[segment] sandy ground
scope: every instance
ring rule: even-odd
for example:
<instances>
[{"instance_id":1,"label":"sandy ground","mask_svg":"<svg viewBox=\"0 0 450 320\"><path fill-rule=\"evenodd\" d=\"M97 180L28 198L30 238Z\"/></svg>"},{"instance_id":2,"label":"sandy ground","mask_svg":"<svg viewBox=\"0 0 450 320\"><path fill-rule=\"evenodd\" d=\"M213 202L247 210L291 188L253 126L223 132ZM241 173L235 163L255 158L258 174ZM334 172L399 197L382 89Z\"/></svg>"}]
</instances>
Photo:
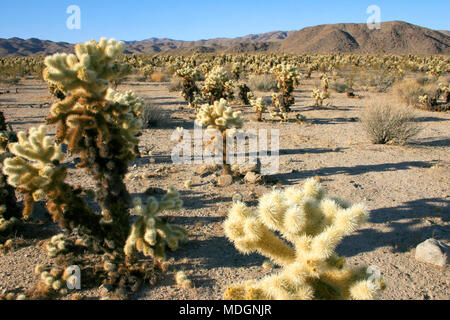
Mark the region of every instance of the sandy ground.
<instances>
[{"instance_id":1,"label":"sandy ground","mask_svg":"<svg viewBox=\"0 0 450 320\"><path fill-rule=\"evenodd\" d=\"M371 209L370 222L341 243L337 251L348 258L348 263L354 265L375 265L381 269L387 288L381 295L380 299L450 299L450 272L448 267L442 268L414 261L415 245L433 236L448 243L450 238L450 113L437 113L417 111L423 125L422 133L408 146L373 145L369 142L358 120L364 107L375 99L396 103L391 93L357 92L363 99L349 99L343 94L333 93L331 100L332 107L312 108L311 82L295 91L294 114L300 112L308 118L307 124L271 122L255 123L250 107L244 112L247 121L244 128L276 128L280 130L280 171L275 177L280 179L279 187L300 184L307 178L319 176L331 195L356 203L363 202ZM140 144L142 150L153 149L152 156L145 156L130 165L130 171L138 177L154 173L151 178L137 178L126 180L131 194L139 196L150 187L166 189L171 185L181 192L185 207L180 212L170 213L176 223L184 225L190 232L189 242L176 252L168 254L174 261L169 271L155 287L145 287L136 295L135 299L221 299L226 286L234 282L256 278L268 273L261 267L265 259L258 255L242 256L224 236L222 224L232 203L232 196L236 193L244 194L244 200L254 204L260 195L271 190L272 186L251 185L239 183L223 188L215 187L211 182L215 176L200 177L194 174L195 166L172 165L170 155L175 143L169 140L175 127L193 128L193 112L187 108L179 94L168 92L167 83L149 83L125 82L118 90L132 90L167 113L167 121L157 128L145 131ZM19 88L19 92L0 96L0 107L9 123L17 131L41 124L48 113L48 104L52 100L43 81L27 80ZM0 291L29 289L38 281L33 273L35 264L48 261L45 252L31 245L0 257ZM173 276L177 270L185 270L195 287L185 290L176 288ZM92 180L81 172L70 169L70 182L87 186L92 184ZM98 289L84 292L89 298L99 298ZM192 178L194 184L190 190L185 189L184 182ZM165 169L172 169L170 174L157 173ZM46 228L55 228L49 223Z\"/></svg>"}]
</instances>

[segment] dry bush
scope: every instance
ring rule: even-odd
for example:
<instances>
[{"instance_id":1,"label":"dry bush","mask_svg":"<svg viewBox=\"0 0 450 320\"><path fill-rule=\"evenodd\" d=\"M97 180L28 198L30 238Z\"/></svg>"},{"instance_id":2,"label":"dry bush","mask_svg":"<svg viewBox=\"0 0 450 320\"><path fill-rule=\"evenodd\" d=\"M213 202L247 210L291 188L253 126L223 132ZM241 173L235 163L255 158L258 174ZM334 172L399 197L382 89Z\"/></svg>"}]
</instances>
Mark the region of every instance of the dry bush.
<instances>
[{"instance_id":1,"label":"dry bush","mask_svg":"<svg viewBox=\"0 0 450 320\"><path fill-rule=\"evenodd\" d=\"M269 75L255 75L250 77L249 78L249 85L252 90L252 91L271 92L278 92L279 90L276 79L273 76Z\"/></svg>"},{"instance_id":2,"label":"dry bush","mask_svg":"<svg viewBox=\"0 0 450 320\"><path fill-rule=\"evenodd\" d=\"M346 82L339 80L337 81L332 83L331 88L333 90L338 93L345 93L349 87Z\"/></svg>"},{"instance_id":3,"label":"dry bush","mask_svg":"<svg viewBox=\"0 0 450 320\"><path fill-rule=\"evenodd\" d=\"M165 112L160 108L156 106L151 104L147 104L143 109L141 117L142 117L143 124L143 128L147 129L149 128L160 127L166 124L167 122L167 116Z\"/></svg>"},{"instance_id":4,"label":"dry bush","mask_svg":"<svg viewBox=\"0 0 450 320\"><path fill-rule=\"evenodd\" d=\"M170 93L171 92L180 92L183 90L183 86L182 81L181 79L177 77L173 77L168 87Z\"/></svg>"},{"instance_id":5,"label":"dry bush","mask_svg":"<svg viewBox=\"0 0 450 320\"><path fill-rule=\"evenodd\" d=\"M393 91L396 96L403 102L407 105L416 107L420 104L419 97L425 95L433 96L436 92L438 87L436 83L428 80L424 80L424 78L419 78L417 79L410 79L396 83L393 87Z\"/></svg>"},{"instance_id":6,"label":"dry bush","mask_svg":"<svg viewBox=\"0 0 450 320\"><path fill-rule=\"evenodd\" d=\"M151 74L150 78L152 82L166 82L168 80L168 76L164 73L160 72L156 72Z\"/></svg>"},{"instance_id":7,"label":"dry bush","mask_svg":"<svg viewBox=\"0 0 450 320\"><path fill-rule=\"evenodd\" d=\"M396 144L401 145L406 144L409 140L417 135L421 131L421 127L417 121L415 113L413 109L400 107L394 107L388 104L379 103L375 103L367 106L361 118L362 124L372 143L377 144Z\"/></svg>"}]
</instances>

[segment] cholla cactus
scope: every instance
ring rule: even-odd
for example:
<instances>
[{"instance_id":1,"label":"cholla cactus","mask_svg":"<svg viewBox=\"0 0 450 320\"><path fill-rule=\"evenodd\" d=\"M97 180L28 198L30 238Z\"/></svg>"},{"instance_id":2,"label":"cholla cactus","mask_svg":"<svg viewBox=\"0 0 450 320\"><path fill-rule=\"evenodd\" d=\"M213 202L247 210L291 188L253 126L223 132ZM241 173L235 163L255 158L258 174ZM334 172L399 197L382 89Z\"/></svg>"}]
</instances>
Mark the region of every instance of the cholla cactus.
<instances>
[{"instance_id":1,"label":"cholla cactus","mask_svg":"<svg viewBox=\"0 0 450 320\"><path fill-rule=\"evenodd\" d=\"M12 156L9 151L8 143L9 144L17 141L17 136L15 132L8 130L8 125L6 122L2 112L0 112L0 218L4 220L0 223L3 227L0 226L0 229L9 230L17 221L15 220L8 224L9 218L17 218L21 215L17 205L17 201L14 188L7 182L7 178L3 172L3 164L4 160Z\"/></svg>"},{"instance_id":2,"label":"cholla cactus","mask_svg":"<svg viewBox=\"0 0 450 320\"><path fill-rule=\"evenodd\" d=\"M165 245L167 244L172 251L178 249L180 241L186 240L187 236L187 232L183 227L176 225L171 225L161 217L158 217L158 214L165 210L179 210L182 206L182 201L179 196L179 193L173 189L169 189L168 193L159 201L153 197L149 197L145 206L140 199L135 199L133 213L140 216L133 225L130 235L127 240L124 250L126 256L132 256L135 251L141 252L146 256L161 260L165 260Z\"/></svg>"},{"instance_id":3,"label":"cholla cactus","mask_svg":"<svg viewBox=\"0 0 450 320\"><path fill-rule=\"evenodd\" d=\"M290 110L290 106L291 106L296 102L292 94L294 89L294 88L298 86L300 78L297 68L293 65L283 63L276 66L271 71L277 76L278 84L278 88L282 91L279 100L279 104L274 106L279 109L279 112L287 115Z\"/></svg>"},{"instance_id":4,"label":"cholla cactus","mask_svg":"<svg viewBox=\"0 0 450 320\"><path fill-rule=\"evenodd\" d=\"M261 197L257 211L253 211L241 202L234 204L224 225L225 234L235 245L238 250L245 254L257 252L269 258L283 269L279 272L259 280L253 280L230 286L225 293L225 299L247 299L251 300L282 299L373 299L380 288L370 280L365 268L354 268L344 265L345 259L334 254L335 248L342 239L356 230L368 218L368 210L361 204L351 206L343 201L336 199L326 199L323 187L313 179L308 179L302 189L290 188L283 191L276 190ZM279 238L275 232L280 233L282 237L294 246L289 246L285 241Z\"/></svg>"},{"instance_id":5,"label":"cholla cactus","mask_svg":"<svg viewBox=\"0 0 450 320\"><path fill-rule=\"evenodd\" d=\"M266 111L267 107L267 105L265 101L264 101L262 97L259 97L259 98L251 100L250 99L250 103L257 114L257 120L258 122L262 121L262 114Z\"/></svg>"},{"instance_id":6,"label":"cholla cactus","mask_svg":"<svg viewBox=\"0 0 450 320\"><path fill-rule=\"evenodd\" d=\"M63 295L68 293L67 284L69 283L73 285L76 280L71 274L70 269L64 269L56 267L51 268L40 265L35 266L35 274L40 276L40 281L37 290L41 296L48 297L53 296L59 294Z\"/></svg>"},{"instance_id":7,"label":"cholla cactus","mask_svg":"<svg viewBox=\"0 0 450 320\"><path fill-rule=\"evenodd\" d=\"M312 94L311 96L315 99L315 105L318 106L323 106L324 99L325 100L329 98L329 93L326 91L318 89L315 89Z\"/></svg>"},{"instance_id":8,"label":"cholla cactus","mask_svg":"<svg viewBox=\"0 0 450 320\"><path fill-rule=\"evenodd\" d=\"M197 114L196 124L203 127L207 127L207 129L218 130L222 133L223 166L223 174L227 175L231 174L231 166L227 162L227 150L226 145L227 131L230 129L239 129L243 127L243 122L240 117L242 112L234 112L231 107L228 107L226 99L222 99L220 101L216 101L213 105L208 105L206 104L201 107Z\"/></svg>"},{"instance_id":9,"label":"cholla cactus","mask_svg":"<svg viewBox=\"0 0 450 320\"><path fill-rule=\"evenodd\" d=\"M187 276L185 272L181 271L180 271L176 273L175 278L176 283L180 288L187 289L192 288L192 282Z\"/></svg>"},{"instance_id":10,"label":"cholla cactus","mask_svg":"<svg viewBox=\"0 0 450 320\"><path fill-rule=\"evenodd\" d=\"M46 137L46 130L45 126L41 126L37 129L32 127L29 132L29 136L24 132L18 132L18 142L9 144L10 152L16 156L15 158L7 158L4 162L3 173L8 176L8 183L13 186L19 189L25 196L23 215L26 219L31 215L34 201L40 201L48 194L55 191L64 180L66 175L66 170L58 166L59 162L64 159L64 155L61 150L61 145L54 144L50 137Z\"/></svg>"},{"instance_id":11,"label":"cholla cactus","mask_svg":"<svg viewBox=\"0 0 450 320\"><path fill-rule=\"evenodd\" d=\"M10 149L17 157L6 162L4 172L10 176L8 180L26 195L25 201L24 216L31 214L32 202L48 198L47 205L48 210L65 231L70 231L77 227L83 235L94 237L103 250L116 250L123 247L128 236L130 228L128 211L131 200L123 179L128 171L128 163L135 158L139 135L142 128L141 116L143 101L130 92L123 94L115 92L108 87L111 82L121 79L130 72L130 67L116 62L124 47L124 43L103 39L98 43L94 41L76 45L76 55L56 54L45 59L46 68L43 77L51 84L55 84L65 93L65 99L52 105L48 124L59 124L56 139L56 143L67 142L69 152L78 156L82 160L76 167L85 169L97 182L96 198L102 210L101 215L95 214L83 200L80 195L82 190L76 189L64 182L67 169L60 164L63 157L60 145L51 143L50 138L45 137L45 128L32 129L28 138L24 132L19 135L19 142Z\"/></svg>"},{"instance_id":12,"label":"cholla cactus","mask_svg":"<svg viewBox=\"0 0 450 320\"><path fill-rule=\"evenodd\" d=\"M198 78L200 74L198 68L193 68L189 66L184 67L176 71L176 75L182 79L182 83L183 87L181 94L186 101L188 102L190 107L197 108L198 105L196 100L196 96L200 93L200 90L195 83Z\"/></svg>"},{"instance_id":13,"label":"cholla cactus","mask_svg":"<svg viewBox=\"0 0 450 320\"><path fill-rule=\"evenodd\" d=\"M99 43L93 40L85 43L76 45L75 50L77 55L71 54L56 54L45 59L45 63L47 67L44 71L44 79L50 83L56 85L66 93L73 93L76 91L81 91L75 96L79 97L82 96L89 100L94 101L102 100L106 93L110 81L119 79L129 74L132 71L128 65L120 65L115 62L116 58L124 51L124 43L115 41L114 39L109 40L102 38ZM52 107L52 115L64 113L74 107L73 99L63 104L57 104Z\"/></svg>"},{"instance_id":14,"label":"cholla cactus","mask_svg":"<svg viewBox=\"0 0 450 320\"><path fill-rule=\"evenodd\" d=\"M238 85L239 93L239 97L241 101L244 105L250 105L249 96L253 95L252 94L250 89L245 83L241 83Z\"/></svg>"},{"instance_id":15,"label":"cholla cactus","mask_svg":"<svg viewBox=\"0 0 450 320\"><path fill-rule=\"evenodd\" d=\"M60 234L53 236L50 240L46 245L47 252L50 257L55 257L58 255L66 252L68 248L68 244L66 240L66 238L64 234Z\"/></svg>"},{"instance_id":16,"label":"cholla cactus","mask_svg":"<svg viewBox=\"0 0 450 320\"><path fill-rule=\"evenodd\" d=\"M232 72L234 76L235 80L239 80L242 72L242 65L239 63L234 63L232 67Z\"/></svg>"},{"instance_id":17,"label":"cholla cactus","mask_svg":"<svg viewBox=\"0 0 450 320\"><path fill-rule=\"evenodd\" d=\"M202 88L202 93L204 97L211 105L223 98L228 100L233 98L233 81L231 80L229 75L223 67L217 66L207 75L204 86Z\"/></svg>"},{"instance_id":18,"label":"cholla cactus","mask_svg":"<svg viewBox=\"0 0 450 320\"><path fill-rule=\"evenodd\" d=\"M278 118L282 121L287 121L288 119L288 113L284 111L282 110L284 110L282 106L282 94L280 93L274 93L272 96L272 101L274 108L270 112L270 114L273 119Z\"/></svg>"}]
</instances>

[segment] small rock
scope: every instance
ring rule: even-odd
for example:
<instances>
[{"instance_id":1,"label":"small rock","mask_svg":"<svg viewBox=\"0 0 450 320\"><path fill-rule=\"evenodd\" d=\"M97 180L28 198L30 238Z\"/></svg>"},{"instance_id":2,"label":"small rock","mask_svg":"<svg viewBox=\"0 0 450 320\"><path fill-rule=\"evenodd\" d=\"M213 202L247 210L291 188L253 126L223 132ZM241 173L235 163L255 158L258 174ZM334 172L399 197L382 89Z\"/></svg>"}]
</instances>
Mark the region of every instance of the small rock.
<instances>
[{"instance_id":1,"label":"small rock","mask_svg":"<svg viewBox=\"0 0 450 320\"><path fill-rule=\"evenodd\" d=\"M257 173L251 172L249 172L245 175L244 180L248 183L253 184L257 182L259 180L261 176L256 174Z\"/></svg>"},{"instance_id":2,"label":"small rock","mask_svg":"<svg viewBox=\"0 0 450 320\"><path fill-rule=\"evenodd\" d=\"M416 248L415 259L419 261L433 264L442 267L448 264L448 256L449 248L443 243L437 240L433 239L429 239L419 244Z\"/></svg>"},{"instance_id":3,"label":"small rock","mask_svg":"<svg viewBox=\"0 0 450 320\"><path fill-rule=\"evenodd\" d=\"M202 176L205 175L210 172L209 167L206 165L202 165L198 167L195 170L195 174L198 175Z\"/></svg>"},{"instance_id":4,"label":"small rock","mask_svg":"<svg viewBox=\"0 0 450 320\"><path fill-rule=\"evenodd\" d=\"M225 187L231 185L233 181L233 179L231 175L222 175L218 177L217 184L220 187Z\"/></svg>"},{"instance_id":5,"label":"small rock","mask_svg":"<svg viewBox=\"0 0 450 320\"><path fill-rule=\"evenodd\" d=\"M236 168L241 175L246 175L246 174L251 172L255 173L259 173L260 171L260 163L258 162L259 163L251 164L238 165L237 164L238 168ZM236 171L235 169L234 171Z\"/></svg>"}]
</instances>

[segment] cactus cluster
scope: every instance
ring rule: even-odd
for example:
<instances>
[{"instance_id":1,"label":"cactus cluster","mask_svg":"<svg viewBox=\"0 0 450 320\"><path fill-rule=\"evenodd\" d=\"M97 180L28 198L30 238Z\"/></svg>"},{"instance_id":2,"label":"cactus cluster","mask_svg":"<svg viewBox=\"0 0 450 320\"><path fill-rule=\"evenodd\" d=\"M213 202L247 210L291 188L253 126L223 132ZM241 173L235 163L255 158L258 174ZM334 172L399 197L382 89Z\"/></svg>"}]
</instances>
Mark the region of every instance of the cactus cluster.
<instances>
[{"instance_id":1,"label":"cactus cluster","mask_svg":"<svg viewBox=\"0 0 450 320\"><path fill-rule=\"evenodd\" d=\"M169 189L168 193L159 201L153 197L149 197L144 205L139 197L134 200L135 208L131 211L136 215L140 216L133 225L131 231L130 235L127 240L124 249L126 256L131 256L136 252L140 252L147 256L161 261L165 259L165 248L166 244L173 251L178 249L180 241L185 241L187 237L187 231L181 226L169 224L164 218L158 216L158 214L165 210L179 210L182 206L182 201L179 196L179 193L173 189Z\"/></svg>"},{"instance_id":2,"label":"cactus cluster","mask_svg":"<svg viewBox=\"0 0 450 320\"><path fill-rule=\"evenodd\" d=\"M257 252L271 259L282 270L258 280L252 280L228 287L225 293L225 299L250 300L287 299L373 299L381 286L373 282L365 267L355 268L345 265L345 258L337 256L335 249L344 236L351 234L367 219L369 213L365 206L360 204L352 206L342 200L325 198L325 190L315 179L308 179L302 189L292 187L283 191L277 190L262 196L255 212L241 202L235 203L224 224L225 235L233 242L238 250L245 254ZM288 246L287 241L293 244Z\"/></svg>"}]
</instances>

